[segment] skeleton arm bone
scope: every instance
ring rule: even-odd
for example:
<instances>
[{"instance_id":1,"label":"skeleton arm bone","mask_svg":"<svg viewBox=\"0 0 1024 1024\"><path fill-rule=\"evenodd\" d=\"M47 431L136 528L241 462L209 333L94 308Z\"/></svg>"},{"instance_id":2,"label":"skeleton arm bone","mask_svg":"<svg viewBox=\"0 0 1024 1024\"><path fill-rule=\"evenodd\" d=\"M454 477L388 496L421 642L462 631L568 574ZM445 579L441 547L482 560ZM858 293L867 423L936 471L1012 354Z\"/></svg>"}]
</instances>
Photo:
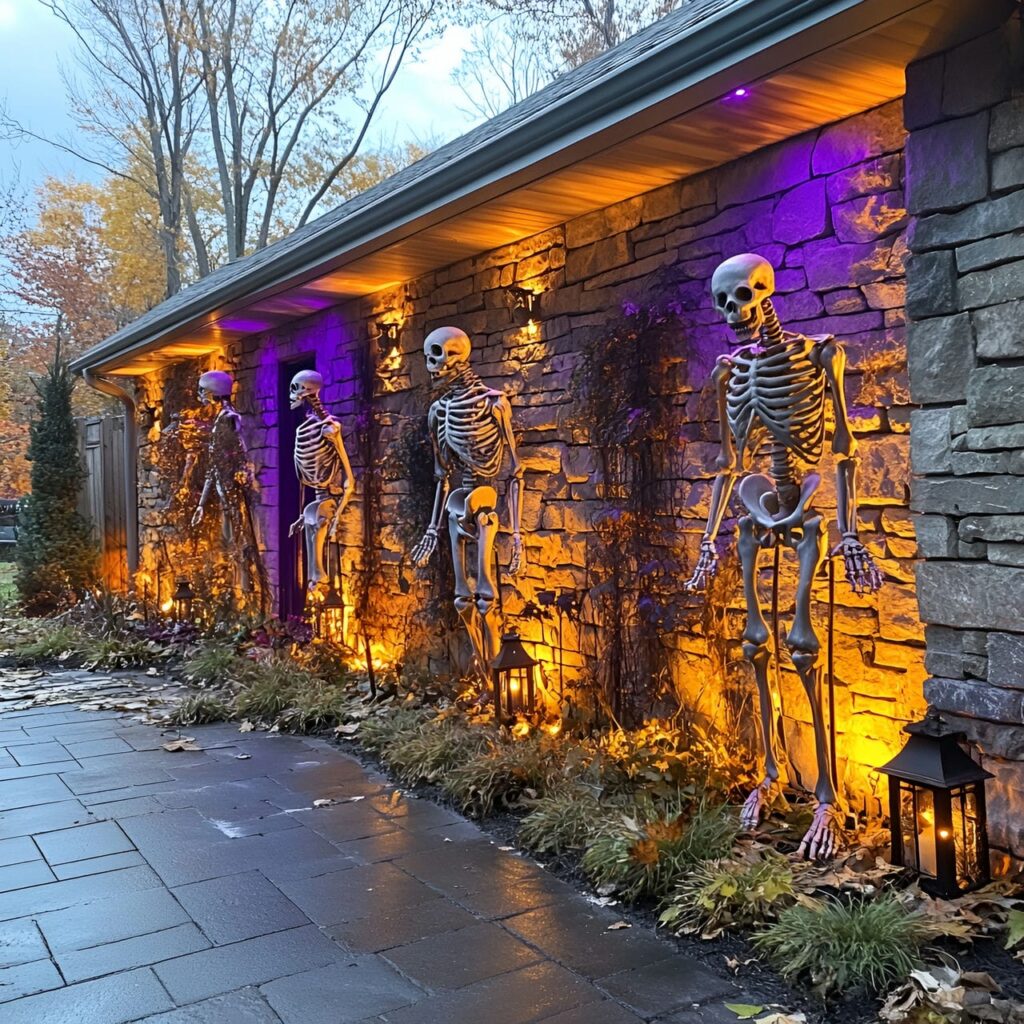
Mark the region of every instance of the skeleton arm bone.
<instances>
[{"instance_id":1,"label":"skeleton arm bone","mask_svg":"<svg viewBox=\"0 0 1024 1024\"><path fill-rule=\"evenodd\" d=\"M428 414L428 428L431 439L434 457L434 476L436 481L435 496L430 522L423 537L414 548L411 554L412 561L417 565L424 565L436 549L438 532L448 493L449 468L441 453L437 437L437 419L436 410L433 405Z\"/></svg>"},{"instance_id":2,"label":"skeleton arm bone","mask_svg":"<svg viewBox=\"0 0 1024 1024\"><path fill-rule=\"evenodd\" d=\"M716 575L718 558L715 543L738 474L736 470L737 458L733 439L727 417L726 396L729 378L732 371L732 362L726 357L719 357L712 378L715 385L721 433L721 448L716 463L719 470L713 486L707 526L701 542L699 559L691 577L684 586L686 590L692 591L700 589Z\"/></svg>"},{"instance_id":3,"label":"skeleton arm bone","mask_svg":"<svg viewBox=\"0 0 1024 1024\"><path fill-rule=\"evenodd\" d=\"M335 540L341 517L351 499L355 485L355 479L341 433L340 425L332 421L325 425L324 432L338 456L342 467L343 483L343 490L334 513L328 535L331 541Z\"/></svg>"},{"instance_id":4,"label":"skeleton arm bone","mask_svg":"<svg viewBox=\"0 0 1024 1024\"><path fill-rule=\"evenodd\" d=\"M858 534L857 472L858 465L856 440L852 435L845 395L845 376L846 358L844 348L831 338L817 348L817 355L826 377L833 402L836 423L832 446L833 453L837 456L836 475L837 519L841 540L831 554L843 556L847 581L856 593L866 592L873 593L880 589L883 579L870 554L860 540Z\"/></svg>"},{"instance_id":5,"label":"skeleton arm bone","mask_svg":"<svg viewBox=\"0 0 1024 1024\"><path fill-rule=\"evenodd\" d=\"M495 400L494 412L503 439L508 448L511 465L511 470L508 494L509 509L513 535L512 553L509 568L510 575L515 576L520 572L523 566L523 552L521 536L521 494L524 469L517 450L511 418L511 406L506 396L502 394Z\"/></svg>"}]
</instances>

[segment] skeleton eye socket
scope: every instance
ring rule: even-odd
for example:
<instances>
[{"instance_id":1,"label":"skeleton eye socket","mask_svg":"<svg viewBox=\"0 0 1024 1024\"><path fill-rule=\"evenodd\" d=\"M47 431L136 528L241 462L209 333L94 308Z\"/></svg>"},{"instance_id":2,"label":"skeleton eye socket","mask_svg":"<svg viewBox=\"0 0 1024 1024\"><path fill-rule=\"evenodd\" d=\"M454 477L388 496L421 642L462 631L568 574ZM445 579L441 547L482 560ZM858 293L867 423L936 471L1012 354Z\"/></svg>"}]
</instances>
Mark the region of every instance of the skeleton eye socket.
<instances>
[{"instance_id":1,"label":"skeleton eye socket","mask_svg":"<svg viewBox=\"0 0 1024 1024\"><path fill-rule=\"evenodd\" d=\"M765 282L755 282L755 290L767 290L768 286Z\"/></svg>"},{"instance_id":2,"label":"skeleton eye socket","mask_svg":"<svg viewBox=\"0 0 1024 1024\"><path fill-rule=\"evenodd\" d=\"M430 349L430 354L436 358L442 356L443 350L441 346L437 345L432 345Z\"/></svg>"},{"instance_id":3,"label":"skeleton eye socket","mask_svg":"<svg viewBox=\"0 0 1024 1024\"><path fill-rule=\"evenodd\" d=\"M725 292L719 292L715 297L716 305L720 307L724 306L727 300L727 296Z\"/></svg>"},{"instance_id":4,"label":"skeleton eye socket","mask_svg":"<svg viewBox=\"0 0 1024 1024\"><path fill-rule=\"evenodd\" d=\"M747 302L753 297L753 293L749 287L741 286L736 289L736 296L740 301Z\"/></svg>"}]
</instances>

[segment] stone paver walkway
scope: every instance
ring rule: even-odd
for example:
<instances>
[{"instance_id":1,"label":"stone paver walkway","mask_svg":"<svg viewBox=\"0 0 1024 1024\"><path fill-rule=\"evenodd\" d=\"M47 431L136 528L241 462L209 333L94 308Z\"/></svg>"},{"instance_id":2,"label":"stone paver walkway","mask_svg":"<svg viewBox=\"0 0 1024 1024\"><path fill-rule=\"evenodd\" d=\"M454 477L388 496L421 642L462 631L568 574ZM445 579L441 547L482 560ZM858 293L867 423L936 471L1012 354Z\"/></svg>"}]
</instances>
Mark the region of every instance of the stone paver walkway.
<instances>
[{"instance_id":1,"label":"stone paver walkway","mask_svg":"<svg viewBox=\"0 0 1024 1024\"><path fill-rule=\"evenodd\" d=\"M643 928L607 930L617 918L524 858L503 851L468 821L430 802L407 798L329 743L315 739L239 732L227 724L189 729L202 751L170 753L161 748L169 736L120 714L56 706L0 712L0 1020L5 1024L114 1024L136 1020L164 1024L336 1024L366 1020L389 1024L627 1024L638 1021L714 1024L736 1020L721 1001L740 998L732 982L689 960Z\"/></svg>"}]
</instances>

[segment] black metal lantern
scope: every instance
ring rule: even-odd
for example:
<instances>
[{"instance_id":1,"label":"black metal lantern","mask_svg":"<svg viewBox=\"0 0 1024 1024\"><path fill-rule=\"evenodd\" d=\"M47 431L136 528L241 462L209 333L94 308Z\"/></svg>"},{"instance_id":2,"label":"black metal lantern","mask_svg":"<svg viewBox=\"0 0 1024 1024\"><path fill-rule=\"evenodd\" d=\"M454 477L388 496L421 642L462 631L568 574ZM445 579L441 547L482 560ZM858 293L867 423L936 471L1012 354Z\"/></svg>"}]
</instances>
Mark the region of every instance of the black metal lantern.
<instances>
[{"instance_id":1,"label":"black metal lantern","mask_svg":"<svg viewBox=\"0 0 1024 1024\"><path fill-rule=\"evenodd\" d=\"M322 600L317 600L315 605L314 620L314 632L317 637L334 642L340 641L344 630L344 618L345 606L343 598L338 589L332 585Z\"/></svg>"},{"instance_id":2,"label":"black metal lantern","mask_svg":"<svg viewBox=\"0 0 1024 1024\"><path fill-rule=\"evenodd\" d=\"M179 622L185 622L192 621L195 595L187 578L177 578L176 587L172 595L172 609L175 620Z\"/></svg>"},{"instance_id":3,"label":"black metal lantern","mask_svg":"<svg viewBox=\"0 0 1024 1024\"><path fill-rule=\"evenodd\" d=\"M512 286L506 289L507 300L513 321L520 326L524 326L534 323L536 319L536 312L537 294L531 290L516 286Z\"/></svg>"},{"instance_id":4,"label":"black metal lantern","mask_svg":"<svg viewBox=\"0 0 1024 1024\"><path fill-rule=\"evenodd\" d=\"M937 897L952 898L985 885L990 877L984 782L993 775L979 766L959 745L966 737L931 711L922 722L907 725L904 731L910 736L903 750L879 771L889 777L890 811L892 838L892 863L912 869L920 876L921 887Z\"/></svg>"},{"instance_id":5,"label":"black metal lantern","mask_svg":"<svg viewBox=\"0 0 1024 1024\"><path fill-rule=\"evenodd\" d=\"M499 723L507 718L512 718L519 714L531 715L535 711L536 689L536 669L538 662L527 652L519 635L515 631L504 634L501 647L492 665L492 676L496 714L496 719Z\"/></svg>"}]
</instances>

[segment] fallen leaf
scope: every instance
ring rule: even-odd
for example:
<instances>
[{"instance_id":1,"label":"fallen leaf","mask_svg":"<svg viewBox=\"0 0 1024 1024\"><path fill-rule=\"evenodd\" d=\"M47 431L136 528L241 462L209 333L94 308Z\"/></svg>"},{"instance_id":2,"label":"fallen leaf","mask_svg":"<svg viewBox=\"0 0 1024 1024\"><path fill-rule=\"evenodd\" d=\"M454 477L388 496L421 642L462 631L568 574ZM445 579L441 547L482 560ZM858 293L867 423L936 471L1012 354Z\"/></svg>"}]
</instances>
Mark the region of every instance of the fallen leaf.
<instances>
[{"instance_id":1,"label":"fallen leaf","mask_svg":"<svg viewBox=\"0 0 1024 1024\"><path fill-rule=\"evenodd\" d=\"M321 808L330 806L335 804L338 802L331 798L314 799L312 806L315 808Z\"/></svg>"},{"instance_id":2,"label":"fallen leaf","mask_svg":"<svg viewBox=\"0 0 1024 1024\"><path fill-rule=\"evenodd\" d=\"M349 736L357 734L360 728L359 723L350 723L337 726L334 730L336 734Z\"/></svg>"},{"instance_id":3,"label":"fallen leaf","mask_svg":"<svg viewBox=\"0 0 1024 1024\"><path fill-rule=\"evenodd\" d=\"M498 847L499 850L503 852L514 852L516 847L507 845Z\"/></svg>"},{"instance_id":4,"label":"fallen leaf","mask_svg":"<svg viewBox=\"0 0 1024 1024\"><path fill-rule=\"evenodd\" d=\"M765 1010L765 1006L761 1005L730 1003L723 1003L724 1007L735 1015L740 1019L750 1019L761 1013Z\"/></svg>"},{"instance_id":5,"label":"fallen leaf","mask_svg":"<svg viewBox=\"0 0 1024 1024\"><path fill-rule=\"evenodd\" d=\"M235 759L242 760L251 759L252 755L247 753L240 753L235 755Z\"/></svg>"},{"instance_id":6,"label":"fallen leaf","mask_svg":"<svg viewBox=\"0 0 1024 1024\"><path fill-rule=\"evenodd\" d=\"M161 747L166 751L171 752L194 751L200 751L203 749L195 743L193 738L183 737L182 738L166 742Z\"/></svg>"},{"instance_id":7,"label":"fallen leaf","mask_svg":"<svg viewBox=\"0 0 1024 1024\"><path fill-rule=\"evenodd\" d=\"M254 731L255 727L252 722L248 720L244 720L240 725L238 731L241 733L246 733Z\"/></svg>"},{"instance_id":8,"label":"fallen leaf","mask_svg":"<svg viewBox=\"0 0 1024 1024\"><path fill-rule=\"evenodd\" d=\"M609 931L613 931L627 929L629 929L633 926L626 921L620 920L609 925L606 930Z\"/></svg>"}]
</instances>

